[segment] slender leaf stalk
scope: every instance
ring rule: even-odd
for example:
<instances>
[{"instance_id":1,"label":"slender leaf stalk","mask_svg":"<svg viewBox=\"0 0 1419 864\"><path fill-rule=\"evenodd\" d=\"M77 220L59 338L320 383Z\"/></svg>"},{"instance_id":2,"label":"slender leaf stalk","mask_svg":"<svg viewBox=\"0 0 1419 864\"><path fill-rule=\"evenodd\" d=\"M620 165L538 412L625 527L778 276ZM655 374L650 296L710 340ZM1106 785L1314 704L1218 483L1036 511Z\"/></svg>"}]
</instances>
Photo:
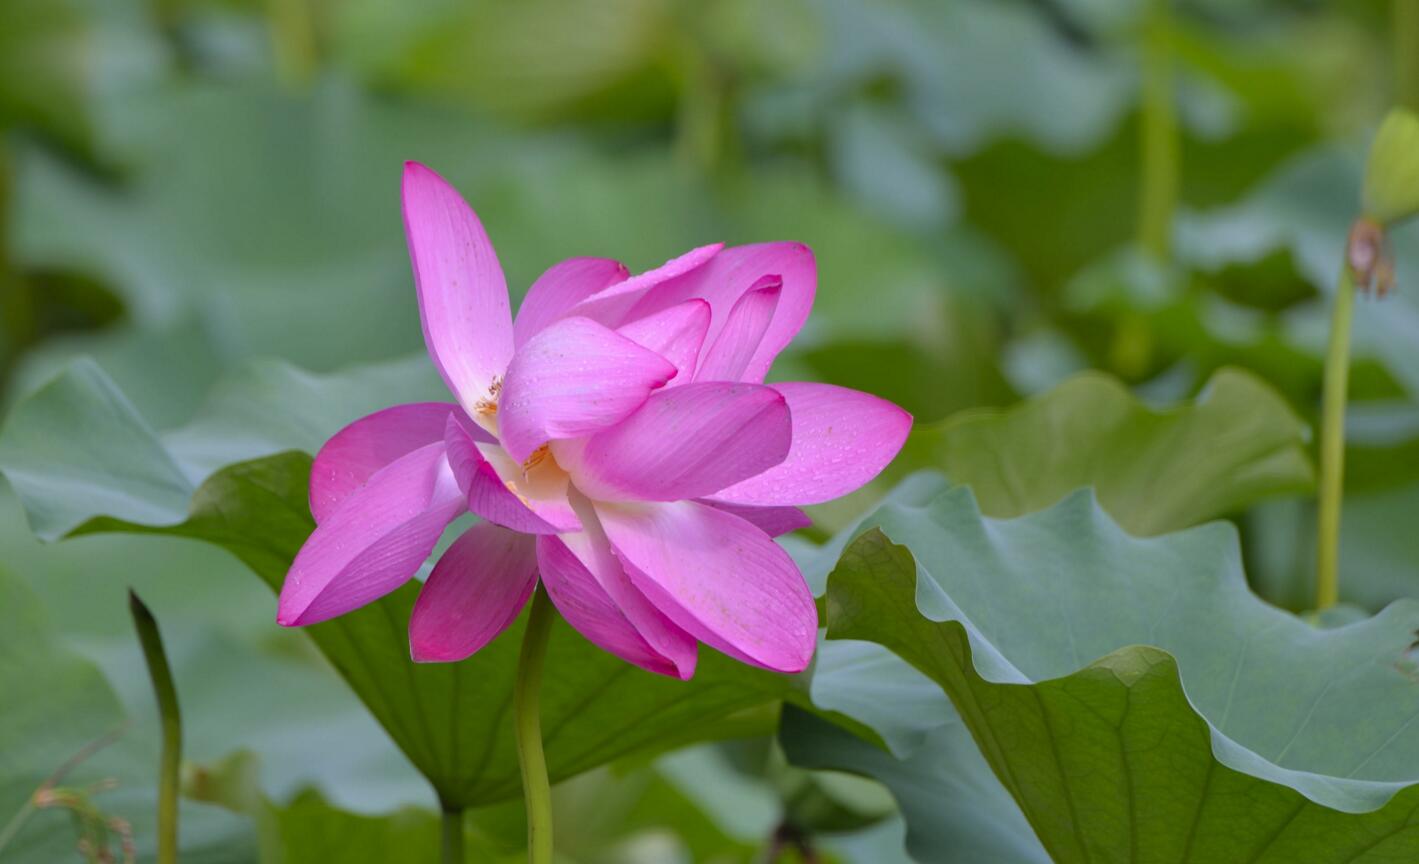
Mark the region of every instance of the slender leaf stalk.
<instances>
[{"instance_id":1,"label":"slender leaf stalk","mask_svg":"<svg viewBox=\"0 0 1419 864\"><path fill-rule=\"evenodd\" d=\"M266 0L273 52L278 76L288 87L299 88L307 85L314 76L319 59L317 48L317 24L311 0Z\"/></svg>"},{"instance_id":2,"label":"slender leaf stalk","mask_svg":"<svg viewBox=\"0 0 1419 864\"><path fill-rule=\"evenodd\" d=\"M463 823L464 809L445 807L442 812L441 831L441 858L442 864L464 864L464 828Z\"/></svg>"},{"instance_id":3,"label":"slender leaf stalk","mask_svg":"<svg viewBox=\"0 0 1419 864\"><path fill-rule=\"evenodd\" d=\"M1324 371L1317 550L1317 610L1324 610L1336 604L1339 594L1338 566L1339 536L1343 487L1344 424L1349 372L1351 331L1356 288L1354 275L1348 262L1342 269L1336 293Z\"/></svg>"},{"instance_id":4,"label":"slender leaf stalk","mask_svg":"<svg viewBox=\"0 0 1419 864\"><path fill-rule=\"evenodd\" d=\"M157 864L176 864L178 857L178 798L182 735L180 713L175 686L157 623L150 611L131 589L129 595L130 610L136 627L155 694L160 716L162 736L157 823Z\"/></svg>"},{"instance_id":5,"label":"slender leaf stalk","mask_svg":"<svg viewBox=\"0 0 1419 864\"><path fill-rule=\"evenodd\" d=\"M551 864L553 857L552 812L550 786L541 735L539 693L548 638L554 614L554 610L544 588L535 592L522 645L514 691L515 731L526 806L528 833L528 864Z\"/></svg>"},{"instance_id":6,"label":"slender leaf stalk","mask_svg":"<svg viewBox=\"0 0 1419 864\"><path fill-rule=\"evenodd\" d=\"M1170 259L1172 224L1178 196L1180 161L1177 119L1174 101L1169 4L1172 0L1150 0L1144 25L1142 52L1142 111L1140 136L1142 171L1139 207L1139 243L1158 260L1164 263Z\"/></svg>"},{"instance_id":7,"label":"slender leaf stalk","mask_svg":"<svg viewBox=\"0 0 1419 864\"><path fill-rule=\"evenodd\" d=\"M1419 0L1392 0L1392 23L1394 43L1396 85L1397 104L1419 112Z\"/></svg>"}]
</instances>

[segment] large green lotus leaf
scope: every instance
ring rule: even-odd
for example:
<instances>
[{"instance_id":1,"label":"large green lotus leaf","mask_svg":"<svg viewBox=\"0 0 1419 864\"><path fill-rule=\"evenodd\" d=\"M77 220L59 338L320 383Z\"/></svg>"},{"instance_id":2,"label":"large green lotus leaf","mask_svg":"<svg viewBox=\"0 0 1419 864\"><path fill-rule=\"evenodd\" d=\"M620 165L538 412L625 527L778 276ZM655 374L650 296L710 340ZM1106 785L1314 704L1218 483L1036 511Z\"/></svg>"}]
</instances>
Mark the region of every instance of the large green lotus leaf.
<instances>
[{"instance_id":1,"label":"large green lotus leaf","mask_svg":"<svg viewBox=\"0 0 1419 864\"><path fill-rule=\"evenodd\" d=\"M25 505L36 531L45 536L121 531L190 537L223 547L251 567L273 591L279 589L291 560L314 526L306 499L311 457L293 450L227 466L197 485L176 454L159 439L95 364L80 362L15 407L0 441L0 466ZM515 796L520 786L509 709L522 620L471 659L457 664L413 664L407 653L407 621L419 584L414 582L363 609L306 630L446 804L481 804ZM799 692L794 679L753 669L705 649L694 681L683 683L642 672L593 647L561 621L552 632L543 699L543 730L552 776L564 778L633 752L670 748L699 738L766 729L774 720L776 701ZM380 388L330 387L308 390L254 389L253 401L219 399L210 417L183 430L192 441L207 421L235 435L234 453L260 439L275 447L295 434L317 442L338 428L322 426ZM282 391L310 400L329 393L330 402L311 409L319 417L295 411L295 430L263 420L243 428L223 404L260 415L260 409L283 410ZM272 376L284 386L302 382L293 374ZM355 377L369 383L382 368ZM395 371L383 386L404 380Z\"/></svg>"},{"instance_id":2,"label":"large green lotus leaf","mask_svg":"<svg viewBox=\"0 0 1419 864\"><path fill-rule=\"evenodd\" d=\"M1080 493L1043 512L1008 522L983 516L968 491L953 489L923 507L887 506L868 521L875 527L850 544L828 583L829 638L878 641L932 680L950 697L992 770L1019 806L1053 861L1368 862L1409 860L1419 853L1419 835L1408 823L1419 800L1419 693L1412 651L1419 604L1402 600L1372 619L1324 631L1262 602L1246 588L1235 529L1220 522L1153 539L1131 537L1108 517L1089 493ZM930 850L912 848L920 860L946 860ZM939 812L957 805L948 795L935 801Z\"/></svg>"},{"instance_id":3,"label":"large green lotus leaf","mask_svg":"<svg viewBox=\"0 0 1419 864\"><path fill-rule=\"evenodd\" d=\"M1223 369L1197 402L1159 411L1146 405L1115 380L1097 373L1082 374L1047 393L1004 411L970 412L915 433L899 463L908 467L941 466L956 483L970 486L987 514L1000 517L1018 516L1047 507L1081 486L1094 486L1104 507L1133 534L1155 534L1184 528L1231 513L1266 496L1307 489L1312 474L1305 452L1306 429L1279 397L1249 373ZM855 718L877 731L897 758L909 758L951 716L939 689L879 645L847 641L821 643L810 690L815 704ZM824 591L828 574L851 539L872 523L868 516L837 535L820 550L803 556L805 574L816 592ZM884 504L922 508L947 487L940 476L922 472L907 479L886 497Z\"/></svg>"},{"instance_id":4,"label":"large green lotus leaf","mask_svg":"<svg viewBox=\"0 0 1419 864\"><path fill-rule=\"evenodd\" d=\"M954 482L971 486L988 516L1017 516L1046 507L1080 486L1094 486L1105 509L1131 533L1150 536L1232 513L1264 496L1308 491L1314 476L1307 454L1307 427L1269 386L1247 372L1225 368L1211 378L1198 401L1159 411L1140 401L1116 380L1098 373L1083 373L1047 393L1003 411L968 412L915 432L899 465L942 469Z\"/></svg>"},{"instance_id":5,"label":"large green lotus leaf","mask_svg":"<svg viewBox=\"0 0 1419 864\"><path fill-rule=\"evenodd\" d=\"M91 801L105 817L118 817L130 822L140 861L149 862L155 858L157 750L156 727L129 727L117 700L100 670L62 645L37 598L20 579L0 569L0 686L4 707L0 712L0 825L7 824L42 785L71 760L75 763L56 785L72 790L98 782L114 783L114 788L93 793ZM232 864L251 860L250 826L242 819L208 805L183 801L181 816L182 860L215 864ZM3 861L19 864L46 864L76 856L77 835L68 811L52 807L35 810L22 822L3 850ZM87 751L96 743L113 735L115 740L90 755ZM139 737L151 731L151 741Z\"/></svg>"}]
</instances>

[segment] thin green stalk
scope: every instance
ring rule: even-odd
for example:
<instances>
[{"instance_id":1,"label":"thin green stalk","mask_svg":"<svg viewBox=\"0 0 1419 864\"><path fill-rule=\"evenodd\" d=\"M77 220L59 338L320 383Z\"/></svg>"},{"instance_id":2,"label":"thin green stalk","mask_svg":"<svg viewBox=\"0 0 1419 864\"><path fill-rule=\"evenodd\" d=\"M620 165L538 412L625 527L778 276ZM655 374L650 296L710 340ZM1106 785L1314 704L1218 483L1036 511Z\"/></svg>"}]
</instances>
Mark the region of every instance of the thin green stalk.
<instances>
[{"instance_id":1,"label":"thin green stalk","mask_svg":"<svg viewBox=\"0 0 1419 864\"><path fill-rule=\"evenodd\" d=\"M311 0L267 0L267 15L278 76L283 83L294 88L302 87L309 83L315 72L318 60L316 22Z\"/></svg>"},{"instance_id":2,"label":"thin green stalk","mask_svg":"<svg viewBox=\"0 0 1419 864\"><path fill-rule=\"evenodd\" d=\"M129 595L130 610L136 627L155 694L161 720L162 740L158 803L157 864L176 864L178 857L178 797L181 754L181 720L175 686L157 623L150 611L131 589Z\"/></svg>"},{"instance_id":3,"label":"thin green stalk","mask_svg":"<svg viewBox=\"0 0 1419 864\"><path fill-rule=\"evenodd\" d=\"M441 833L441 858L442 864L464 864L464 832L463 821L464 811L460 808L446 808L442 810Z\"/></svg>"},{"instance_id":4,"label":"thin green stalk","mask_svg":"<svg viewBox=\"0 0 1419 864\"><path fill-rule=\"evenodd\" d=\"M551 864L553 857L552 811L550 788L540 726L539 692L548 638L554 614L554 610L544 589L539 588L534 596L523 640L513 695L516 738L526 806L528 833L528 864Z\"/></svg>"},{"instance_id":5,"label":"thin green stalk","mask_svg":"<svg viewBox=\"0 0 1419 864\"><path fill-rule=\"evenodd\" d=\"M1180 161L1177 118L1174 101L1169 4L1170 0L1151 0L1146 15L1143 34L1141 144L1142 180L1140 189L1138 238L1141 245L1159 261L1166 262L1170 259L1172 223L1178 196Z\"/></svg>"},{"instance_id":6,"label":"thin green stalk","mask_svg":"<svg viewBox=\"0 0 1419 864\"><path fill-rule=\"evenodd\" d=\"M1335 299L1324 372L1317 554L1317 611L1329 608L1338 601L1338 559L1343 479L1344 445L1344 424L1349 371L1351 326L1356 289L1354 276L1348 263L1342 268Z\"/></svg>"},{"instance_id":7,"label":"thin green stalk","mask_svg":"<svg viewBox=\"0 0 1419 864\"><path fill-rule=\"evenodd\" d=\"M1392 0L1392 25L1394 37L1395 68L1398 104L1409 109L1419 111L1419 0Z\"/></svg>"}]
</instances>

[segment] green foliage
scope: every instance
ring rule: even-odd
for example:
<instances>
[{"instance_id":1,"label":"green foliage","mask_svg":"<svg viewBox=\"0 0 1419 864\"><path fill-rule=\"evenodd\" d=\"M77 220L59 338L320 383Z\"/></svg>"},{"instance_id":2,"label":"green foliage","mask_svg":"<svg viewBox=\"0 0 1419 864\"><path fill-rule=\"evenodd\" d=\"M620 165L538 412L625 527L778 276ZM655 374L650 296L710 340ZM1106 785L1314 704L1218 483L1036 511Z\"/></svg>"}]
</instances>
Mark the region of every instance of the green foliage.
<instances>
[{"instance_id":1,"label":"green foliage","mask_svg":"<svg viewBox=\"0 0 1419 864\"><path fill-rule=\"evenodd\" d=\"M174 458L107 378L92 364L80 363L16 407L0 447L0 464L43 534L85 534L120 531L189 537L217 545L237 556L275 592L313 525L306 498L311 458L303 453L285 452L223 468L195 489L189 506L182 502L188 481ZM507 707L511 695L522 620L473 657L459 664L414 664L408 654L407 623L419 585L413 582L364 609L307 629L314 641L414 765L427 777L446 806L464 807L514 798L521 787ZM633 753L663 750L704 738L767 730L774 720L773 703L797 692L791 678L753 669L706 650L694 679L688 685L635 669L589 644L558 618L549 647L541 715L551 775L559 780ZM93 461L68 463L63 485L44 481L34 472L88 446L95 454ZM253 388L269 400L310 392L268 386L271 381L290 383L292 375L267 375L267 389ZM319 413L339 412L340 393L354 394L349 385L330 387L331 400L311 400ZM186 431L188 440L200 436L200 422ZM241 430L220 422L216 428L229 435ZM109 441L127 441L129 446L98 448ZM114 512L140 515L139 519L115 518Z\"/></svg>"},{"instance_id":2,"label":"green foliage","mask_svg":"<svg viewBox=\"0 0 1419 864\"><path fill-rule=\"evenodd\" d=\"M1107 518L1090 496L1079 494L1043 513L1006 523L982 517L969 495L955 491L922 508L887 507L870 521L879 526L851 544L828 582L829 638L876 640L905 659L947 693L996 776L1010 793L1054 860L1381 861L1416 855L1415 836L1405 828L1419 790L1419 738L1407 732L1418 703L1410 655L1419 609L1412 603L1396 604L1383 615L1337 630L1319 630L1260 601L1245 588L1234 531L1215 524L1151 540L1131 538ZM946 860L939 851L912 846L921 860ZM933 802L938 810L953 807L948 795Z\"/></svg>"},{"instance_id":3,"label":"green foliage","mask_svg":"<svg viewBox=\"0 0 1419 864\"><path fill-rule=\"evenodd\" d=\"M1308 491L1314 478L1306 450L1307 428L1276 393L1249 373L1224 369L1209 381L1196 403L1159 411L1144 404L1114 379L1091 372L1074 378L1054 390L1005 411L971 411L914 433L903 463L942 470L955 482L971 487L988 516L1016 516L1042 509L1082 486L1094 487L1104 508L1132 533L1151 536L1232 513L1266 496Z\"/></svg>"},{"instance_id":4,"label":"green foliage","mask_svg":"<svg viewBox=\"0 0 1419 864\"><path fill-rule=\"evenodd\" d=\"M1341 843L1375 843L1354 860L1411 860L1408 835L1381 836L1412 782L1411 735L1384 712L1414 672L1400 630L1417 590L1419 477L1419 226L1388 224L1397 290L1357 306L1341 547L1342 628L1321 636L1258 604L1240 588L1240 562L1217 518L1234 519L1252 586L1271 602L1303 610L1314 595L1310 457L1329 299L1354 217L1397 223L1414 210L1414 115L1386 110L1414 93L1414 4L1194 0L1151 20L1144 2L937 0L394 2L387 0L10 0L0 3L0 473L0 550L0 748L0 825L49 774L127 715L125 735L75 767L0 859L77 861L76 838L122 839L110 816L130 818L141 859L152 857L159 728L122 602L131 583L160 616L184 713L189 789L183 817L183 861L434 860L439 821L416 766L448 802L478 804L466 823L470 857L512 864L525 856L504 700L521 623L472 661L438 669L409 664L404 631L415 583L361 612L302 632L275 628L270 595L311 526L304 495L310 453L345 422L398 401L448 398L424 355L398 213L399 164L430 162L470 198L495 241L515 299L555 260L605 254L641 270L705 242L805 241L820 269L814 313L773 374L852 386L894 400L917 416L917 434L881 484L812 511L823 548L785 538L818 594L834 566L835 636L821 644L812 673L790 682L709 656L688 687L624 669L557 625L547 700L561 854L568 862L763 861L772 836L832 861L900 862L904 817L915 861L1180 860L1175 844L1195 824L1192 860L1242 861L1275 807L1303 806L1259 860L1342 861ZM1141 149L1144 47L1155 102L1176 114L1177 176ZM1177 213L1153 212L1155 235L1172 226L1169 261L1136 249L1143 176L1178 190ZM1395 740L1349 781L1344 759L1385 729ZM659 753L704 738L777 728L787 767L768 737ZM1155 634L1130 618L1163 596L1176 598ZM1159 716L1170 736L1130 750L1131 775L1117 755ZM1117 787L1138 778L1133 849ZM1210 777L1206 810L1184 812L1198 767ZM1247 650L1230 715L1215 695ZM832 771L871 775L889 788L902 814L887 816L880 788ZM958 713L953 704L979 695L1002 714ZM1027 734L1045 711L1059 735ZM1311 725L1285 748L1312 696ZM1070 495L1092 487L1098 509Z\"/></svg>"},{"instance_id":5,"label":"green foliage","mask_svg":"<svg viewBox=\"0 0 1419 864\"><path fill-rule=\"evenodd\" d=\"M98 667L62 646L33 593L14 576L0 569L0 689L5 699L0 718L0 849L6 862L44 864L74 856L82 836L96 852L100 846L121 860L125 841L134 845L139 861L154 861L157 812L156 740L140 741ZM214 864L233 864L250 859L250 828L246 821L211 806L186 801L181 804L181 860Z\"/></svg>"}]
</instances>

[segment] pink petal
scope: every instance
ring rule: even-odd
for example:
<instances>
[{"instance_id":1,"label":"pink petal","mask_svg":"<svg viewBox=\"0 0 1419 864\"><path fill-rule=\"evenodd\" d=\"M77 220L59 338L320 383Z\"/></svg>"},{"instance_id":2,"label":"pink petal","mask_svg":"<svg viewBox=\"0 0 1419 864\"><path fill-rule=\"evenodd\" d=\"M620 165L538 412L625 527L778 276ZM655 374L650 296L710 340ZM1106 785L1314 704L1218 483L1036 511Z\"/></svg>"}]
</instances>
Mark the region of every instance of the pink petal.
<instances>
[{"instance_id":1,"label":"pink petal","mask_svg":"<svg viewBox=\"0 0 1419 864\"><path fill-rule=\"evenodd\" d=\"M727 324L731 311L739 299L752 288L762 287L761 279L766 276L778 276L782 282L782 292L771 321L747 365L741 381L762 382L774 359L789 343L806 321L816 292L816 266L811 250L803 244L778 242L728 248L700 267L645 293L626 316L628 321L648 315L695 297L704 299L711 304L713 314L706 344L713 345Z\"/></svg>"},{"instance_id":2,"label":"pink petal","mask_svg":"<svg viewBox=\"0 0 1419 864\"><path fill-rule=\"evenodd\" d=\"M421 590L412 611L409 626L411 657L417 662L450 662L464 659L482 648L515 620L537 583L538 572L534 538L484 522L471 526L442 555Z\"/></svg>"},{"instance_id":3,"label":"pink petal","mask_svg":"<svg viewBox=\"0 0 1419 864\"><path fill-rule=\"evenodd\" d=\"M659 354L676 367L677 371L669 386L693 381L696 364L711 317L709 304L702 300L694 299L622 326L616 332Z\"/></svg>"},{"instance_id":4,"label":"pink petal","mask_svg":"<svg viewBox=\"0 0 1419 864\"><path fill-rule=\"evenodd\" d=\"M565 619L592 643L626 661L652 672L687 680L693 675L697 657L697 642L657 611L632 585L622 569L608 553L601 562L592 553L588 538L583 534L537 537L537 556L543 582L551 599ZM607 574L612 574L616 585L621 585L626 593L635 595L644 609L643 616L658 616L662 643L673 646L667 653L653 647L646 634L633 623L625 608L613 598L607 587Z\"/></svg>"},{"instance_id":5,"label":"pink petal","mask_svg":"<svg viewBox=\"0 0 1419 864\"><path fill-rule=\"evenodd\" d=\"M440 441L414 450L372 475L364 486L355 491L314 530L293 561L280 594L277 621L288 626L318 623L364 605L403 585L429 556L446 526L466 508L444 454L444 444Z\"/></svg>"},{"instance_id":6,"label":"pink petal","mask_svg":"<svg viewBox=\"0 0 1419 864\"><path fill-rule=\"evenodd\" d=\"M447 385L467 409L488 398L495 378L504 373L514 349L511 315L505 279L491 243L478 218L457 191L432 170L411 161L405 167L403 182L403 214L427 349Z\"/></svg>"},{"instance_id":7,"label":"pink petal","mask_svg":"<svg viewBox=\"0 0 1419 864\"><path fill-rule=\"evenodd\" d=\"M675 367L655 353L589 319L573 317L560 320L533 336L517 353L508 367L497 411L500 440L511 457L520 463L549 440L584 436L618 422L639 407L650 393L677 373Z\"/></svg>"},{"instance_id":8,"label":"pink petal","mask_svg":"<svg viewBox=\"0 0 1419 864\"><path fill-rule=\"evenodd\" d=\"M742 661L778 671L800 672L810 663L818 630L816 607L805 581L788 554L756 527L730 513L689 501L659 504L597 504L595 508L608 537L633 583L672 621L703 642Z\"/></svg>"},{"instance_id":9,"label":"pink petal","mask_svg":"<svg viewBox=\"0 0 1419 864\"><path fill-rule=\"evenodd\" d=\"M471 422L451 416L446 423L446 443L449 464L460 487L467 497L468 509L480 517L502 527L529 534L540 534L580 530L581 526L566 499L566 482L562 483L560 499L534 500L529 497L521 497L511 489L477 445L480 428Z\"/></svg>"},{"instance_id":10,"label":"pink petal","mask_svg":"<svg viewBox=\"0 0 1419 864\"><path fill-rule=\"evenodd\" d=\"M643 406L624 421L589 438L577 455L562 463L578 488L591 499L672 501L709 495L762 472L784 460L794 439L787 401L774 389L761 385L720 382L700 382L653 393ZM559 460L566 454L558 449Z\"/></svg>"},{"instance_id":11,"label":"pink petal","mask_svg":"<svg viewBox=\"0 0 1419 864\"><path fill-rule=\"evenodd\" d=\"M866 484L885 468L901 449L911 428L912 416L888 401L855 390L818 383L784 383L771 385L786 398L793 420L793 448L782 463L714 495L714 500L754 505L813 504L835 499Z\"/></svg>"},{"instance_id":12,"label":"pink petal","mask_svg":"<svg viewBox=\"0 0 1419 864\"><path fill-rule=\"evenodd\" d=\"M417 448L443 439L448 418L453 412L463 413L456 405L445 403L415 403L394 406L366 416L344 427L322 446L314 461L310 481L309 496L311 511L317 523L322 522L347 497L366 482L370 476L396 459Z\"/></svg>"},{"instance_id":13,"label":"pink petal","mask_svg":"<svg viewBox=\"0 0 1419 864\"><path fill-rule=\"evenodd\" d=\"M774 316L782 291L782 280L776 276L765 276L736 302L712 346L708 349L696 375L696 380L709 381L737 381L742 380Z\"/></svg>"},{"instance_id":14,"label":"pink petal","mask_svg":"<svg viewBox=\"0 0 1419 864\"><path fill-rule=\"evenodd\" d=\"M583 257L568 259L552 266L533 283L519 309L513 325L515 345L519 347L524 344L536 333L566 314L581 301L594 294L627 279L628 271L621 263L608 259Z\"/></svg>"},{"instance_id":15,"label":"pink petal","mask_svg":"<svg viewBox=\"0 0 1419 864\"><path fill-rule=\"evenodd\" d=\"M668 282L676 280L698 271L724 248L722 242L694 249L658 267L627 279L591 296L574 308L569 314L587 317L612 327L620 326L628 320L626 313L651 291ZM659 305L655 311L661 311L675 303ZM680 300L690 299L688 295Z\"/></svg>"},{"instance_id":16,"label":"pink petal","mask_svg":"<svg viewBox=\"0 0 1419 864\"><path fill-rule=\"evenodd\" d=\"M719 509L737 516L747 521L771 537L777 537L812 525L812 519L800 509L790 506L754 506L734 504L707 499L695 499L700 503Z\"/></svg>"}]
</instances>

